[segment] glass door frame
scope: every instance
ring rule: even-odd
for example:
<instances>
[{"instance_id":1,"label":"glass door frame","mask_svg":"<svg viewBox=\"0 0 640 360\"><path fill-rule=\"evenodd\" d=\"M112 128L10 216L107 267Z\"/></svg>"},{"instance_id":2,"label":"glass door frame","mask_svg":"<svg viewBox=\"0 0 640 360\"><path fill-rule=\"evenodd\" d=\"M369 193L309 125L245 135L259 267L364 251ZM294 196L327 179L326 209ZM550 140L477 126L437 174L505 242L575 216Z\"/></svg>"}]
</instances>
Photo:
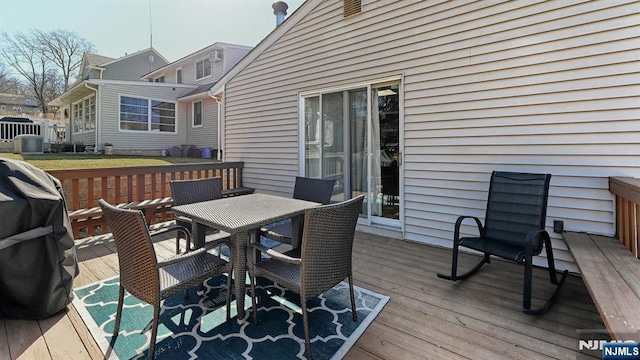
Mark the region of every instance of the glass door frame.
<instances>
[{"instance_id":1,"label":"glass door frame","mask_svg":"<svg viewBox=\"0 0 640 360\"><path fill-rule=\"evenodd\" d=\"M337 87L323 88L318 90L301 92L298 93L298 125L299 175L304 177L306 173L305 150L306 146L305 141L306 132L305 121L305 98L319 96L319 108L322 109L322 104L323 94L352 90L360 88L367 88L367 145L365 151L367 159L367 179L371 179L373 155L371 147L373 134L372 117L372 89L375 85L393 82L399 82L399 150L400 154L399 169L399 209L400 215L398 220L385 218L378 216L372 216L372 201L368 199L366 217L361 216L358 221L359 224L368 225L376 225L389 226L404 231L404 196L403 185L404 165L403 161L404 137L402 136L404 128L404 76L399 76L372 80L364 83L355 83ZM367 196L371 196L372 181L367 181ZM345 120L344 125L346 131L349 123ZM346 174L345 182L351 174ZM349 148L345 142L345 149ZM322 145L320 150L322 155Z\"/></svg>"}]
</instances>

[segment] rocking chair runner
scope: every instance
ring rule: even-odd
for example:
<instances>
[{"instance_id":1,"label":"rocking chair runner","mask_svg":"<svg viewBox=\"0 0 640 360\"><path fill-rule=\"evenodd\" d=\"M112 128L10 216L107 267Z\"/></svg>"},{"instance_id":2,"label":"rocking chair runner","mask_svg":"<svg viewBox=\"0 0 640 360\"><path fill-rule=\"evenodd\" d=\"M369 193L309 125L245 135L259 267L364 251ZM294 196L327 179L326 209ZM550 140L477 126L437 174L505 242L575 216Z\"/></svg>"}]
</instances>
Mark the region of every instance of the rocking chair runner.
<instances>
[{"instance_id":1,"label":"rocking chair runner","mask_svg":"<svg viewBox=\"0 0 640 360\"><path fill-rule=\"evenodd\" d=\"M564 271L561 280L557 280L550 237L545 230L546 210L551 174L536 174L501 172L494 171L491 178L484 226L479 218L471 216L460 216L455 223L451 275L436 274L438 277L454 281L466 279L477 272L486 263L490 263L490 256L493 255L525 265L524 278L523 312L533 315L541 315L548 311L556 299L569 271ZM532 268L532 257L541 253L544 244L546 250L550 282L557 285L555 291L545 304L538 308L531 310ZM457 275L458 247L463 246L485 253L479 263L466 273ZM465 218L475 219L480 236L460 238L460 228Z\"/></svg>"}]
</instances>

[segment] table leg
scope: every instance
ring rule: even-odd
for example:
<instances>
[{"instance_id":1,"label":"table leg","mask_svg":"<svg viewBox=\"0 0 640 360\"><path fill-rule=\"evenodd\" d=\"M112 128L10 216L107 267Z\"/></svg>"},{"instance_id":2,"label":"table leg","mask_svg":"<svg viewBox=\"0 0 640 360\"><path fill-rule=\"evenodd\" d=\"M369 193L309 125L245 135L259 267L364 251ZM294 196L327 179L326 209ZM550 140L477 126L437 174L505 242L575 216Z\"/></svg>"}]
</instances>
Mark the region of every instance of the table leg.
<instances>
[{"instance_id":1,"label":"table leg","mask_svg":"<svg viewBox=\"0 0 640 360\"><path fill-rule=\"evenodd\" d=\"M192 233L193 249L197 249L204 246L205 244L206 231L207 227L205 225L198 223L194 221L193 223L192 221Z\"/></svg>"},{"instance_id":2,"label":"table leg","mask_svg":"<svg viewBox=\"0 0 640 360\"><path fill-rule=\"evenodd\" d=\"M192 221L192 237L191 242L192 240L193 249L197 249L205 246L206 235L206 231L207 227L205 225ZM205 291L204 284L200 283L197 287L197 293L199 296L203 295ZM189 251L189 245L188 243L186 251Z\"/></svg>"},{"instance_id":3,"label":"table leg","mask_svg":"<svg viewBox=\"0 0 640 360\"><path fill-rule=\"evenodd\" d=\"M301 246L303 230L304 220L304 214L296 216L291 218L292 232L292 246L295 250Z\"/></svg>"},{"instance_id":4,"label":"table leg","mask_svg":"<svg viewBox=\"0 0 640 360\"><path fill-rule=\"evenodd\" d=\"M246 282L246 272L247 260L246 256L247 240L250 233L246 231L242 231L231 235L231 256L235 272L236 305L237 307L237 320L239 324L242 323L245 316L245 304Z\"/></svg>"}]
</instances>

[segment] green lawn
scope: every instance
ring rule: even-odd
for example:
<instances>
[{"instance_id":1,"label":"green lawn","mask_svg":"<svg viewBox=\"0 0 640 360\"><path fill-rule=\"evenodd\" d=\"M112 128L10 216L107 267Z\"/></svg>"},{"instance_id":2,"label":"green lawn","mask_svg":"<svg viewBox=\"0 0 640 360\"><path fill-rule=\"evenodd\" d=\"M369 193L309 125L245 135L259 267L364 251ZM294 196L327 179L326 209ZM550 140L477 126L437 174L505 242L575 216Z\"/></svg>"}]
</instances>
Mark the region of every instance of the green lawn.
<instances>
[{"instance_id":1,"label":"green lawn","mask_svg":"<svg viewBox=\"0 0 640 360\"><path fill-rule=\"evenodd\" d=\"M179 157L162 157L140 156L109 155L84 153L79 154L67 153L24 154L0 153L0 158L20 160L25 161L37 167L45 170L66 169L78 169L95 168L118 167L145 166L177 164L178 163L189 163L216 162L216 160L210 159Z\"/></svg>"}]
</instances>

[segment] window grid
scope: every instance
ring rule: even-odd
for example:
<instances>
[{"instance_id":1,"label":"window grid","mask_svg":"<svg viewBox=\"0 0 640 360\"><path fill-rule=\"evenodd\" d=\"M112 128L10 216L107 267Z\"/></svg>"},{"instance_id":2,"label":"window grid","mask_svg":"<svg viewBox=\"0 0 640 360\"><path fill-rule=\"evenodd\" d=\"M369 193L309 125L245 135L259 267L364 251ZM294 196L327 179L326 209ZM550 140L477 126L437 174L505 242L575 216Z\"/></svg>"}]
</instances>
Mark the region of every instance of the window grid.
<instances>
[{"instance_id":1,"label":"window grid","mask_svg":"<svg viewBox=\"0 0 640 360\"><path fill-rule=\"evenodd\" d=\"M196 63L196 80L198 80L206 77L211 76L211 63L209 59L205 59Z\"/></svg>"},{"instance_id":2,"label":"window grid","mask_svg":"<svg viewBox=\"0 0 640 360\"><path fill-rule=\"evenodd\" d=\"M176 132L176 104L172 102L137 98L125 96L120 96L120 124L119 126L120 130L129 131L160 132Z\"/></svg>"}]
</instances>

